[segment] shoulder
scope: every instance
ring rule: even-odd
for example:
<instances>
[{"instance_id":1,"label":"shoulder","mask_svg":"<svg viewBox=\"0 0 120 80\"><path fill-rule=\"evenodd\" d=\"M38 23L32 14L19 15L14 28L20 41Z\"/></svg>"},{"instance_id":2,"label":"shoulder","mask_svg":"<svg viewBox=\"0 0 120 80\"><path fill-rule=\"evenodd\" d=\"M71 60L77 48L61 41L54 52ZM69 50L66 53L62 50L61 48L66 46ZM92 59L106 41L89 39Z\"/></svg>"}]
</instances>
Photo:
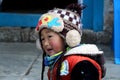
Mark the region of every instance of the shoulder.
<instances>
[{"instance_id":1,"label":"shoulder","mask_svg":"<svg viewBox=\"0 0 120 80\"><path fill-rule=\"evenodd\" d=\"M68 51L67 52L65 55L66 56L76 54L89 55L94 55L92 56L96 55L103 54L103 51L100 51L96 45L94 44L83 44L79 46L73 48Z\"/></svg>"}]
</instances>

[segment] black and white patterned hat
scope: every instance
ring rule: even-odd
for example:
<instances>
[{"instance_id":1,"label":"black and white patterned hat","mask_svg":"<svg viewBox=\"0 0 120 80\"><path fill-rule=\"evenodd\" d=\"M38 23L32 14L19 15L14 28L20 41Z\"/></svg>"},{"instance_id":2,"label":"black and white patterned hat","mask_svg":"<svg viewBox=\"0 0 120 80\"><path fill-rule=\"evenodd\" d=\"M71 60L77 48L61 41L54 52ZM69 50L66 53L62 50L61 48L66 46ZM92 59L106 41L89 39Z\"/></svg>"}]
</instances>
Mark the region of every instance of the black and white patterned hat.
<instances>
[{"instance_id":1,"label":"black and white patterned hat","mask_svg":"<svg viewBox=\"0 0 120 80\"><path fill-rule=\"evenodd\" d=\"M44 27L54 30L56 32L60 33L61 36L65 39L68 46L70 47L74 47L80 44L81 40L82 32L82 28L81 17L80 19L82 7L78 4L72 4L72 5L66 8L67 9L62 9L56 8L52 10L48 11L48 13L43 14L40 18L38 22L38 24L35 30L37 31L35 32L38 32Z\"/></svg>"}]
</instances>

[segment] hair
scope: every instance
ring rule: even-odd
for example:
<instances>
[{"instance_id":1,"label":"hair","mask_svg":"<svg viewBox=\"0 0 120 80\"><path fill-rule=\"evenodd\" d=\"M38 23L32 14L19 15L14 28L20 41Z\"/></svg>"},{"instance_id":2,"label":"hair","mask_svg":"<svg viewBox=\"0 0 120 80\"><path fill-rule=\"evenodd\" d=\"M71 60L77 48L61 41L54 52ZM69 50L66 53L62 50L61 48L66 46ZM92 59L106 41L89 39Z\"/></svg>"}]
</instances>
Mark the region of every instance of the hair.
<instances>
[{"instance_id":1,"label":"hair","mask_svg":"<svg viewBox=\"0 0 120 80\"><path fill-rule=\"evenodd\" d=\"M73 3L69 5L66 7L66 9L76 13L77 15L81 16L81 11L87 6L85 6L81 4L75 3ZM62 62L64 58L63 57L66 52L66 48L69 46L65 44L65 47L61 56L58 62L58 66L57 70L56 74L57 72L56 80L60 80L60 70ZM44 62L44 58L46 55L45 51L43 50L42 62L42 69L41 76L41 80L43 80L44 76L45 67ZM41 38L40 37L41 33L39 31L39 38L40 42L41 42ZM42 42L41 45L42 49L43 49L42 44ZM65 26L65 25L64 24L64 26Z\"/></svg>"}]
</instances>

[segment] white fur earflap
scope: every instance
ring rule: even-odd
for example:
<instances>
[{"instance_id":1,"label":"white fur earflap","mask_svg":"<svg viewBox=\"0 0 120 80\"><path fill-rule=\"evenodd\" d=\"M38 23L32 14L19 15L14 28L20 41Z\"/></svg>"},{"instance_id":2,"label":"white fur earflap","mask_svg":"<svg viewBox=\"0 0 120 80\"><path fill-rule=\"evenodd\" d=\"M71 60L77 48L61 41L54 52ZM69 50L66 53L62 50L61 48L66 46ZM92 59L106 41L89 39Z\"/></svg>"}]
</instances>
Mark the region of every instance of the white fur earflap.
<instances>
[{"instance_id":1,"label":"white fur earflap","mask_svg":"<svg viewBox=\"0 0 120 80\"><path fill-rule=\"evenodd\" d=\"M74 47L80 44L81 40L81 36L79 32L76 30L70 30L66 35L66 42L70 47Z\"/></svg>"},{"instance_id":2,"label":"white fur earflap","mask_svg":"<svg viewBox=\"0 0 120 80\"><path fill-rule=\"evenodd\" d=\"M41 50L40 42L38 38L36 41L36 46L38 50Z\"/></svg>"}]
</instances>

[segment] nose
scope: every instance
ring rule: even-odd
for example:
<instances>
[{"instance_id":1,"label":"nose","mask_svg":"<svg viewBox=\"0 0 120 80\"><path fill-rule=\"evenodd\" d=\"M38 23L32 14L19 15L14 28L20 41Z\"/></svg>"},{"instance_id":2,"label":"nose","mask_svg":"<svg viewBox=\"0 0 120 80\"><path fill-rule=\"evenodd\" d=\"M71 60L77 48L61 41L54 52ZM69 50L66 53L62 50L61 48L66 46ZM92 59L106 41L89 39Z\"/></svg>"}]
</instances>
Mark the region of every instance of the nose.
<instances>
[{"instance_id":1,"label":"nose","mask_svg":"<svg viewBox=\"0 0 120 80\"><path fill-rule=\"evenodd\" d=\"M44 46L49 46L49 40L47 38L44 42Z\"/></svg>"}]
</instances>

